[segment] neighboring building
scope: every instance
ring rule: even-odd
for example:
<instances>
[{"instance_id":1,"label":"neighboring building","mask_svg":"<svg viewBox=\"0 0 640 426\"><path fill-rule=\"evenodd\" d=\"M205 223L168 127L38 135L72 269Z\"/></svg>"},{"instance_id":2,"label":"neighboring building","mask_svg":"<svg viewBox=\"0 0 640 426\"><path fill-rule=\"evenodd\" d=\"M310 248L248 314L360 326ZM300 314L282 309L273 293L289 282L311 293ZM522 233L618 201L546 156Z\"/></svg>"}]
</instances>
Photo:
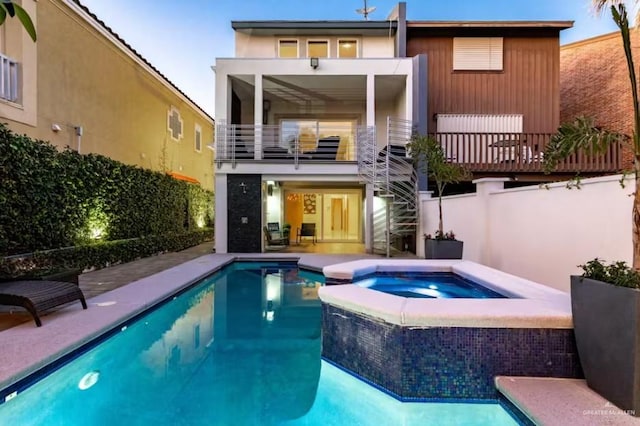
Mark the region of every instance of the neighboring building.
<instances>
[{"instance_id":1,"label":"neighboring building","mask_svg":"<svg viewBox=\"0 0 640 426\"><path fill-rule=\"evenodd\" d=\"M61 148L69 147L83 153L98 153L125 163L167 172L181 179L200 182L204 188L213 189L213 152L206 147L213 142L213 119L77 0L23 0L22 5L34 20L38 35L37 43L33 43L16 19L8 19L0 28L0 70L3 84L0 88L0 117L13 131L48 141Z\"/></svg>"},{"instance_id":2,"label":"neighboring building","mask_svg":"<svg viewBox=\"0 0 640 426\"><path fill-rule=\"evenodd\" d=\"M559 32L572 22L406 22L405 4L400 2L386 21L256 21L231 23L236 33L236 57L216 60L216 251L221 252L258 252L264 249L262 227L270 222L292 224L292 241L301 223L315 223L318 240L363 243L366 251L390 251L390 244L401 250L414 248L418 223L417 190L427 191L426 178L414 175L404 147L413 131L437 134L451 161L463 164L474 172L474 177L503 176L543 180L541 153L559 122ZM575 163L562 170L575 172Z\"/></svg>"},{"instance_id":3,"label":"neighboring building","mask_svg":"<svg viewBox=\"0 0 640 426\"><path fill-rule=\"evenodd\" d=\"M627 64L620 33L616 32L611 33L568 44L561 47L560 54L560 85L561 101L560 116L561 122L569 122L580 116L593 117L597 126L631 136L634 129L632 96ZM640 60L640 40L636 31L631 31L632 43L632 52L636 61ZM623 154L622 167L631 165L633 161L632 151L624 150Z\"/></svg>"},{"instance_id":4,"label":"neighboring building","mask_svg":"<svg viewBox=\"0 0 640 426\"><path fill-rule=\"evenodd\" d=\"M426 131L437 134L451 160L464 165L473 172L473 178L496 176L515 178L520 181L544 181L557 179L559 175L547 176L542 173L542 160L545 147L560 124L560 55L559 32L572 26L571 21L467 21L463 22L427 21L412 21L407 24L407 56L423 54L427 56L426 98L428 114L423 125ZM580 168L585 172L596 173L615 169L614 159L608 157L601 161L575 161L561 164L560 173L573 173Z\"/></svg>"}]
</instances>

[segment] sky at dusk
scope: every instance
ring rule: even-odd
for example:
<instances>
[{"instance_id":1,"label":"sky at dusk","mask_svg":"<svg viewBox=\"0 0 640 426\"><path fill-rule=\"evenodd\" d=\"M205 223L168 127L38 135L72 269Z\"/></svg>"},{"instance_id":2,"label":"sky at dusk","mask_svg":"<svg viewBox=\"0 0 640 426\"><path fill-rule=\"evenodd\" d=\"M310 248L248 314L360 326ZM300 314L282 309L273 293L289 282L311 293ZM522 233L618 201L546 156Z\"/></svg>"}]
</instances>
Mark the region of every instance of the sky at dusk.
<instances>
[{"instance_id":1,"label":"sky at dusk","mask_svg":"<svg viewBox=\"0 0 640 426\"><path fill-rule=\"evenodd\" d=\"M217 57L233 57L234 42L231 20L356 20L363 18L354 11L363 6L364 0L152 0L79 0L214 118L214 74L211 68ZM609 14L595 15L588 0L407 0L407 19L413 20L575 20L573 28L561 32L561 44L568 43L617 30ZM398 2L390 0L369 0L367 5L377 7L368 19L383 21Z\"/></svg>"}]
</instances>

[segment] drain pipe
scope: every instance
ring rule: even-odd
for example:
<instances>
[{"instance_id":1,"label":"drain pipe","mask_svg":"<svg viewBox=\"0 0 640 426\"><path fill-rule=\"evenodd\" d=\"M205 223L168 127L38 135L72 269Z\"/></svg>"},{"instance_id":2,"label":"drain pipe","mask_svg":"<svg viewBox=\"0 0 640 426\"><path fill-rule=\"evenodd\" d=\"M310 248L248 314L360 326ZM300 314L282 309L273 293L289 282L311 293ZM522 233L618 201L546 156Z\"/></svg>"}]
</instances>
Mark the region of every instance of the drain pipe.
<instances>
[{"instance_id":1,"label":"drain pipe","mask_svg":"<svg viewBox=\"0 0 640 426\"><path fill-rule=\"evenodd\" d=\"M74 127L76 138L77 136L77 151L80 155L81 151L81 141L83 133L83 127L81 126L76 126Z\"/></svg>"}]
</instances>

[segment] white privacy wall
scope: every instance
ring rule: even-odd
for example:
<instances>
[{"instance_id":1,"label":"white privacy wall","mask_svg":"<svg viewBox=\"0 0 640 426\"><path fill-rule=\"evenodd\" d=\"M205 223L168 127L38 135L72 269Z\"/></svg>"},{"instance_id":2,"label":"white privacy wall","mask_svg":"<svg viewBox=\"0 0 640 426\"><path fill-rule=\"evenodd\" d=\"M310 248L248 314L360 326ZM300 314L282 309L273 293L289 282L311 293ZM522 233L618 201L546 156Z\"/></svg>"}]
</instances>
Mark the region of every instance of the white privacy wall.
<instances>
[{"instance_id":1,"label":"white privacy wall","mask_svg":"<svg viewBox=\"0 0 640 426\"><path fill-rule=\"evenodd\" d=\"M471 195L444 197L443 202L445 230L454 230L458 238L464 241L464 258L565 291L569 291L569 275L581 272L577 266L597 257L610 261L621 260L631 263L632 257L631 220L633 181L628 178L626 188L622 189L619 183L621 175L582 180L580 189L567 189L565 183L550 184L547 189L537 186L532 186L506 190L502 189L504 179L483 179L476 181L477 193ZM437 225L437 198L421 200L421 223L422 233L433 233ZM419 241L419 254L423 255L424 246Z\"/></svg>"}]
</instances>

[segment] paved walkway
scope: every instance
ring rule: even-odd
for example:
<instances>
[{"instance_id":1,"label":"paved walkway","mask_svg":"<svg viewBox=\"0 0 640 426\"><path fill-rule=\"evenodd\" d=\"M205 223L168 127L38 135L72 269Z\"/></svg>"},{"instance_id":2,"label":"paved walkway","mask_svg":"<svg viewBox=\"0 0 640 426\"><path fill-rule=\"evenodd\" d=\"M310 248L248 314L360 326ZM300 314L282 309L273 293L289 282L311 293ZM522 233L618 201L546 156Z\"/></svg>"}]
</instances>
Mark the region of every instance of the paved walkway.
<instances>
[{"instance_id":1,"label":"paved walkway","mask_svg":"<svg viewBox=\"0 0 640 426\"><path fill-rule=\"evenodd\" d=\"M188 261L213 252L213 242L207 242L179 252L171 252L156 256L153 256L122 264L82 274L79 278L79 285L87 300L98 295L170 268L179 265Z\"/></svg>"},{"instance_id":2,"label":"paved walkway","mask_svg":"<svg viewBox=\"0 0 640 426\"><path fill-rule=\"evenodd\" d=\"M172 252L140 259L135 261L117 265L86 273L79 276L79 285L87 300L101 294L178 265L199 257L213 252L214 242L207 242L179 252ZM0 332L25 322L33 321L32 317L24 309L17 307L0 307ZM65 307L61 305L58 309Z\"/></svg>"}]
</instances>

